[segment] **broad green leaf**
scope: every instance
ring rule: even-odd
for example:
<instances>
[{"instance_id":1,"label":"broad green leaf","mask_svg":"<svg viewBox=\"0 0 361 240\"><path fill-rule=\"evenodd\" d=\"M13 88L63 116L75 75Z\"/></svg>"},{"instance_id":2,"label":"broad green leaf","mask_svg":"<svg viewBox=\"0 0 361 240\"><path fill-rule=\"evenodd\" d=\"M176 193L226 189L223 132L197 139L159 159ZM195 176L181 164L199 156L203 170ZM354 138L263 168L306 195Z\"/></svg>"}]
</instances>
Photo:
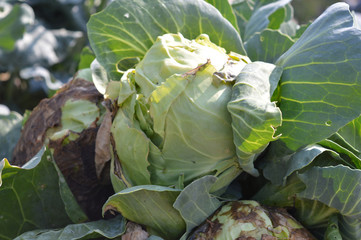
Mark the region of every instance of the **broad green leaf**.
<instances>
[{"instance_id":1,"label":"broad green leaf","mask_svg":"<svg viewBox=\"0 0 361 240\"><path fill-rule=\"evenodd\" d=\"M245 48L247 52L249 58L254 61L262 61L270 63L274 63L277 59L293 45L294 41L288 36L282 33L278 30L273 30L267 29L259 33L254 34L245 44Z\"/></svg>"},{"instance_id":2,"label":"broad green leaf","mask_svg":"<svg viewBox=\"0 0 361 240\"><path fill-rule=\"evenodd\" d=\"M338 210L343 215L360 219L361 215L361 185L359 184L361 180L361 170L351 169L342 165L337 166L319 167L314 167L298 175L302 182L306 185L306 189L297 195L302 198L317 200L325 204Z\"/></svg>"},{"instance_id":3,"label":"broad green leaf","mask_svg":"<svg viewBox=\"0 0 361 240\"><path fill-rule=\"evenodd\" d=\"M0 50L12 51L14 49L15 43L18 39L22 37L25 31L26 26L34 22L34 13L32 9L29 5L25 4L18 4L12 5L3 0L0 4Z\"/></svg>"},{"instance_id":4,"label":"broad green leaf","mask_svg":"<svg viewBox=\"0 0 361 240\"><path fill-rule=\"evenodd\" d=\"M271 144L270 148L265 157L267 163L263 171L264 176L271 181L274 185L284 185L287 179L292 173L305 167L311 163L316 157L325 151L329 150L317 145L310 146L302 149L296 152L291 152L286 148L276 143L275 144Z\"/></svg>"},{"instance_id":5,"label":"broad green leaf","mask_svg":"<svg viewBox=\"0 0 361 240\"><path fill-rule=\"evenodd\" d=\"M236 147L237 154L241 168L249 173L253 175L258 175L258 171L253 167L253 162L258 155L268 146L269 142L273 141L277 139L274 135L276 129L281 123L281 113L275 103L270 101L271 96L273 92L273 83L277 82L281 73L281 69L272 64L260 62L254 62L246 65L238 76L232 90L232 96L227 107L232 117L233 140Z\"/></svg>"},{"instance_id":6,"label":"broad green leaf","mask_svg":"<svg viewBox=\"0 0 361 240\"><path fill-rule=\"evenodd\" d=\"M125 231L125 219L119 215L113 219L105 220L99 220L97 221L84 223L67 225L67 226L61 229L36 230L29 232L24 233L13 240L50 240L48 239L57 240L70 240L68 239L76 240L95 239L102 238L112 239L121 236Z\"/></svg>"},{"instance_id":7,"label":"broad green leaf","mask_svg":"<svg viewBox=\"0 0 361 240\"><path fill-rule=\"evenodd\" d=\"M121 77L121 72L133 66L134 62L131 64L124 64L124 61L136 58L142 58L155 41L157 37L167 33L182 33L185 38L192 39L203 33L208 34L212 42L230 51L245 54L242 41L237 31L220 13L216 8L202 0L179 0L175 1L157 0L156 1L144 0L126 1L128 0L115 0L103 11L92 16L88 24L88 34L91 45L100 64L106 69L112 80L117 80Z\"/></svg>"},{"instance_id":8,"label":"broad green leaf","mask_svg":"<svg viewBox=\"0 0 361 240\"><path fill-rule=\"evenodd\" d=\"M340 132L337 132L326 139L332 141L345 148L356 155L360 155L361 153L358 149L354 148L341 134L338 133ZM350 123L352 123L351 121Z\"/></svg>"},{"instance_id":9,"label":"broad green leaf","mask_svg":"<svg viewBox=\"0 0 361 240\"><path fill-rule=\"evenodd\" d=\"M173 204L180 192L180 190L153 185L144 185L128 188L111 196L105 204L104 203L103 211L111 210L115 210L123 215L125 218L137 223L144 225L151 234L159 235L165 239L176 239L180 237L185 230L185 224L181 216L177 210L173 208Z\"/></svg>"},{"instance_id":10,"label":"broad green leaf","mask_svg":"<svg viewBox=\"0 0 361 240\"><path fill-rule=\"evenodd\" d=\"M64 209L67 214L73 223L79 223L88 220L88 218L85 213L80 207L69 187L67 183L60 170L54 162L54 166L57 172L59 177L58 182L59 180L59 191L61 199L64 204ZM27 163L23 168L28 167L29 167Z\"/></svg>"},{"instance_id":11,"label":"broad green leaf","mask_svg":"<svg viewBox=\"0 0 361 240\"><path fill-rule=\"evenodd\" d=\"M313 200L301 198L293 199L294 203L293 204L295 208L295 214L294 212L295 217L301 221L303 225L310 229L320 229L318 230L325 229L329 224L330 218L338 214L338 210L316 200ZM291 198L293 195L289 194L288 198ZM294 190L294 194L298 193L301 191L295 192ZM298 179L299 183L301 181ZM288 205L291 206L293 205Z\"/></svg>"},{"instance_id":12,"label":"broad green leaf","mask_svg":"<svg viewBox=\"0 0 361 240\"><path fill-rule=\"evenodd\" d=\"M315 200L323 203L332 209L335 209L339 212L341 221L339 222L340 232L342 239L359 239L360 235L359 229L360 225L361 206L360 202L361 188L360 186L361 170L353 170L342 165L337 166L314 167L301 174L298 175L302 182L306 185L306 189L300 193L297 194L297 197Z\"/></svg>"},{"instance_id":13,"label":"broad green leaf","mask_svg":"<svg viewBox=\"0 0 361 240\"><path fill-rule=\"evenodd\" d=\"M342 239L344 240L348 240L361 239L361 230L360 232L361 226L361 222L360 218L354 218L346 216L340 216L339 219L339 228L342 235Z\"/></svg>"},{"instance_id":14,"label":"broad green leaf","mask_svg":"<svg viewBox=\"0 0 361 240\"><path fill-rule=\"evenodd\" d=\"M228 1L220 0L206 0L206 2L207 2L213 5L213 6L219 10L223 17L229 21L237 31L238 29L237 20L232 10L232 8L229 2Z\"/></svg>"},{"instance_id":15,"label":"broad green leaf","mask_svg":"<svg viewBox=\"0 0 361 240\"><path fill-rule=\"evenodd\" d=\"M354 23L347 4L337 3L328 8L304 33L296 43L284 54L278 60L276 64L284 69L280 84L280 96L278 100L283 116L282 126L277 129L277 133L282 134L281 139L290 149L295 150L306 145L317 142L333 134L340 128L360 115L361 91L361 79L359 75L361 68L361 57L359 53L361 30L353 27Z\"/></svg>"},{"instance_id":16,"label":"broad green leaf","mask_svg":"<svg viewBox=\"0 0 361 240\"><path fill-rule=\"evenodd\" d=\"M65 190L65 180L58 170L52 159L50 151L42 149L37 155L21 168L15 166L11 166L5 158L0 163L0 175L1 179L0 194L0 239L12 239L24 232L36 229L61 228L75 221L80 222L86 220L85 215L76 203L74 198L71 194L69 189ZM71 212L72 216L67 215Z\"/></svg>"},{"instance_id":17,"label":"broad green leaf","mask_svg":"<svg viewBox=\"0 0 361 240\"><path fill-rule=\"evenodd\" d=\"M150 140L142 131L134 126L131 121L133 115L129 118L128 118L124 109L119 109L115 118L112 125L111 132L113 134L115 142L115 149L121 163L121 168L125 170L123 173L126 180L133 186L140 185L151 184L150 177L150 173L148 172L148 168L149 164L148 159ZM130 145L132 145L132 148L137 150L135 151L129 151ZM125 175L128 173L133 173L130 175ZM116 189L117 192L121 189Z\"/></svg>"},{"instance_id":18,"label":"broad green leaf","mask_svg":"<svg viewBox=\"0 0 361 240\"><path fill-rule=\"evenodd\" d=\"M349 123L340 129L339 128L338 134L348 143L354 148L361 152L361 116L360 116ZM360 168L361 170L361 167L359 167Z\"/></svg>"},{"instance_id":19,"label":"broad green leaf","mask_svg":"<svg viewBox=\"0 0 361 240\"><path fill-rule=\"evenodd\" d=\"M219 207L220 207L221 203L218 199L210 195L210 190L217 180L217 178L212 176L204 176L188 185L180 194L174 203L174 208L178 210L183 218L186 224L186 232L181 239L186 239L187 235L191 232L191 230L199 225L204 221Z\"/></svg>"},{"instance_id":20,"label":"broad green leaf","mask_svg":"<svg viewBox=\"0 0 361 240\"><path fill-rule=\"evenodd\" d=\"M263 6L254 11L245 28L244 41L248 41L253 35L267 28L270 24L273 29L277 27L275 26L281 25L281 21L283 21L285 17L285 13L282 14L282 12L278 11L277 13L281 13L282 16L279 19L279 14L277 14L272 17L271 18L272 14L276 13L277 10L284 8L291 0L280 0ZM275 22L270 22L270 16L272 21L274 21Z\"/></svg>"},{"instance_id":21,"label":"broad green leaf","mask_svg":"<svg viewBox=\"0 0 361 240\"><path fill-rule=\"evenodd\" d=\"M287 179L287 183L283 186L279 186L268 183L253 197L264 204L283 207L293 207L295 216L303 225L318 235L323 238L327 227L332 229L332 223L331 219L336 213L339 217L339 228L342 239L359 239L359 234L361 207L359 199L361 192L360 184L361 170L353 170L343 165L336 165L337 161L333 160L331 155L323 153L310 166L299 171L299 173L293 174Z\"/></svg>"},{"instance_id":22,"label":"broad green leaf","mask_svg":"<svg viewBox=\"0 0 361 240\"><path fill-rule=\"evenodd\" d=\"M336 209L318 201L313 199L302 198L298 197L298 193L302 192L307 187L298 177L296 173L287 179L287 184L283 186L278 186L274 184L268 183L252 198L260 202L265 205L288 208L292 208L293 216L315 235L319 239L324 239L325 233L327 227L332 228L332 224L330 220L334 215L338 215L339 211Z\"/></svg>"},{"instance_id":23,"label":"broad green leaf","mask_svg":"<svg viewBox=\"0 0 361 240\"><path fill-rule=\"evenodd\" d=\"M16 112L10 112L10 114L8 115L1 115L0 113L0 159L6 158L11 159L12 155L12 152L20 136L22 124L22 116Z\"/></svg>"}]
</instances>

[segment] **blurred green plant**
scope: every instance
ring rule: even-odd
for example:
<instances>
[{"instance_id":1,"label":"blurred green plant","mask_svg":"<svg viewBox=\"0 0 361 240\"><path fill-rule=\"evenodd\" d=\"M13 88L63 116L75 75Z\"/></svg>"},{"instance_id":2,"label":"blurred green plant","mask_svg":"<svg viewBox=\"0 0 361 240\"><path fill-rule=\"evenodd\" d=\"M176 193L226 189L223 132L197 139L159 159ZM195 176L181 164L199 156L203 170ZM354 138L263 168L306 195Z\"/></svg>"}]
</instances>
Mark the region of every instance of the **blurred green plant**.
<instances>
[{"instance_id":1,"label":"blurred green plant","mask_svg":"<svg viewBox=\"0 0 361 240\"><path fill-rule=\"evenodd\" d=\"M91 14L99 11L106 6L109 0L56 0L52 1L42 0L36 0L20 1L9 0L0 2L0 103L6 105L12 110L22 113L27 109L33 109L41 99L50 96L61 86L70 80L78 69L82 49L88 44L86 34L86 24Z\"/></svg>"}]
</instances>

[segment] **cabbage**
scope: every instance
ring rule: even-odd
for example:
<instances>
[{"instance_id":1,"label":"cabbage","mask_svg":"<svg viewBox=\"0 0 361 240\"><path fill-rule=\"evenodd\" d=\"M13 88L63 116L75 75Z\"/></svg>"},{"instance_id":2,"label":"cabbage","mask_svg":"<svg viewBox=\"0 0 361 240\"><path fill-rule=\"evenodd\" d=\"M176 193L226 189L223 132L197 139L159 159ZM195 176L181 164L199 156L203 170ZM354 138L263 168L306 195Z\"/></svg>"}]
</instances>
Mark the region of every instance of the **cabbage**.
<instances>
[{"instance_id":1,"label":"cabbage","mask_svg":"<svg viewBox=\"0 0 361 240\"><path fill-rule=\"evenodd\" d=\"M309 232L284 209L280 208L273 208L262 206L257 202L252 200L242 200L229 202L223 206L213 215L203 224L197 228L189 238L191 240L212 239L216 240L251 239L257 240L268 239L305 239L312 240L316 238Z\"/></svg>"},{"instance_id":2,"label":"cabbage","mask_svg":"<svg viewBox=\"0 0 361 240\"><path fill-rule=\"evenodd\" d=\"M109 84L106 95L116 100L119 108L115 117L111 130L114 140L115 157L120 164L118 175L123 182L115 190L121 190L131 186L152 184L157 185L182 187L203 176L210 175L218 177L218 181L213 190L219 190L226 186L244 170L257 175L257 171L253 167L253 161L256 155L262 151L273 138L274 126L279 125L280 113L274 103L270 103L269 75L273 70L275 65L269 64L252 63L247 57L232 52L227 54L226 50L212 43L207 35L201 35L194 40L188 40L178 33L160 36L146 54L143 59L136 67L125 72L120 82L113 82ZM249 103L248 94L242 94L243 98L238 97L244 91L249 93L258 92L263 93L257 104ZM257 68L265 73L262 79L255 78L253 83L248 84L246 81ZM255 131L257 127L249 127L255 123L260 125L268 139L264 142ZM245 137L236 129L246 124ZM262 88L257 89L251 85L261 81ZM257 143L246 149L253 137ZM265 112L269 115L264 120ZM264 85L263 80L269 83ZM247 113L251 110L252 114Z\"/></svg>"}]
</instances>

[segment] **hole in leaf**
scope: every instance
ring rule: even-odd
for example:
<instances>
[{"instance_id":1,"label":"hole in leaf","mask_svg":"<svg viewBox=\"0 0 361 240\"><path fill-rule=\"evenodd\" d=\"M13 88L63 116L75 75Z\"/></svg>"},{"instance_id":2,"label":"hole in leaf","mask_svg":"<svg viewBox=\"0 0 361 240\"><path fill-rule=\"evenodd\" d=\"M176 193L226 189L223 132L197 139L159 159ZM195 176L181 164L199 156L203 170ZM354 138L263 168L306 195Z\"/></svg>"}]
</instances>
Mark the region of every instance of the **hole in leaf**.
<instances>
[{"instance_id":1,"label":"hole in leaf","mask_svg":"<svg viewBox=\"0 0 361 240\"><path fill-rule=\"evenodd\" d=\"M333 121L329 120L325 122L326 127L327 126L331 126L332 122Z\"/></svg>"}]
</instances>

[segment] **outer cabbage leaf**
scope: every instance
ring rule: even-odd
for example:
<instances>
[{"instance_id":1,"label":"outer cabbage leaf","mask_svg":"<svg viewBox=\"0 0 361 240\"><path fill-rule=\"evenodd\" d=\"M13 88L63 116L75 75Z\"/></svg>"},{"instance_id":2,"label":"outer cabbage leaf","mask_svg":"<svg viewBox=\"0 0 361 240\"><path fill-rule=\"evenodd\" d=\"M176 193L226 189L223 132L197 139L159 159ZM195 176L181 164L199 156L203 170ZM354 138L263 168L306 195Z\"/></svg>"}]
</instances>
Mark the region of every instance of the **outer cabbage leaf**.
<instances>
[{"instance_id":1,"label":"outer cabbage leaf","mask_svg":"<svg viewBox=\"0 0 361 240\"><path fill-rule=\"evenodd\" d=\"M282 33L278 30L273 30L267 29L259 33L254 34L245 44L245 47L248 54L248 57L252 60L262 61L270 63L274 63L278 58L292 46L294 42L290 37Z\"/></svg>"},{"instance_id":2,"label":"outer cabbage leaf","mask_svg":"<svg viewBox=\"0 0 361 240\"><path fill-rule=\"evenodd\" d=\"M361 217L361 188L360 184L361 178L361 170L351 169L342 165L337 166L323 167L315 167L303 173L299 174L299 177L306 186L305 190L298 194L299 197L309 199L317 200L340 211L341 214L350 217L360 219Z\"/></svg>"},{"instance_id":3,"label":"outer cabbage leaf","mask_svg":"<svg viewBox=\"0 0 361 240\"><path fill-rule=\"evenodd\" d=\"M277 60L276 64L283 67L284 71L281 80L278 95L279 106L283 114L282 126L277 129L277 133L282 133L281 140L292 150L317 142L331 135L340 128L360 115L361 83L360 70L361 72L361 58L358 47L360 43L361 30L354 27L354 23L347 4L337 3L329 8L313 23L309 27L295 44Z\"/></svg>"},{"instance_id":4,"label":"outer cabbage leaf","mask_svg":"<svg viewBox=\"0 0 361 240\"><path fill-rule=\"evenodd\" d=\"M176 33L181 32L187 39L193 39L203 33L207 33L215 44L225 48L230 51L241 53L245 53L242 42L237 31L220 13L216 8L202 0L185 0L171 1L159 0L155 1L143 0L128 1L126 0L115 0L105 10L92 16L88 24L88 32L91 45L100 64L106 69L112 80L118 80L121 75L121 70L125 70L135 65L133 60L129 65L129 60L137 58L142 58L158 36L168 33Z\"/></svg>"},{"instance_id":5,"label":"outer cabbage leaf","mask_svg":"<svg viewBox=\"0 0 361 240\"><path fill-rule=\"evenodd\" d=\"M291 197L305 189L305 185L299 180L295 174L287 178L287 184L283 186L274 184L270 182L266 183L252 198L253 199L260 202L265 205L272 206L285 207L294 206L294 198Z\"/></svg>"},{"instance_id":6,"label":"outer cabbage leaf","mask_svg":"<svg viewBox=\"0 0 361 240\"><path fill-rule=\"evenodd\" d=\"M127 116L125 110L119 109L115 118L114 119L111 131L114 137L115 143L115 149L121 162L121 166L124 171L120 174L124 174L125 180L127 187L131 186L140 185L151 184L150 175L147 169L149 165L148 159L150 140L145 134L132 123L131 119ZM135 151L128 151L129 147L137 150ZM116 191L120 191L122 189L115 189Z\"/></svg>"},{"instance_id":7,"label":"outer cabbage leaf","mask_svg":"<svg viewBox=\"0 0 361 240\"><path fill-rule=\"evenodd\" d=\"M187 236L191 231L191 230L199 225L209 217L214 211L220 207L221 203L218 199L211 195L210 192L217 179L212 176L205 176L197 180L196 180L186 187L180 194L174 203L174 208L178 210L183 218L186 224L186 231L181 239L185 240Z\"/></svg>"},{"instance_id":8,"label":"outer cabbage leaf","mask_svg":"<svg viewBox=\"0 0 361 240\"><path fill-rule=\"evenodd\" d=\"M12 239L22 233L28 231L35 229L58 228L74 222L81 222L86 220L86 216L79 207L67 186L63 177L52 160L50 151L42 149L34 158L21 168L15 166L11 166L6 159L0 161L0 210L1 214L0 221L0 238L5 239Z\"/></svg>"},{"instance_id":9,"label":"outer cabbage leaf","mask_svg":"<svg viewBox=\"0 0 361 240\"><path fill-rule=\"evenodd\" d=\"M46 240L50 239L57 240L79 240L92 239L104 237L108 239L112 239L121 236L125 231L125 220L122 216L118 216L114 218L109 220L100 220L92 222L83 223L77 224L72 224L68 225L62 229L36 230L24 233L13 240Z\"/></svg>"},{"instance_id":10,"label":"outer cabbage leaf","mask_svg":"<svg viewBox=\"0 0 361 240\"><path fill-rule=\"evenodd\" d=\"M357 169L361 169L361 158L356 154L349 149L348 146L344 146L330 139L327 139L320 141L318 144L329 149L336 151L345 161L345 163L344 164L351 167L356 167Z\"/></svg>"},{"instance_id":11,"label":"outer cabbage leaf","mask_svg":"<svg viewBox=\"0 0 361 240\"><path fill-rule=\"evenodd\" d=\"M104 206L104 211L113 210L120 212L123 216L132 221L145 225L150 233L163 237L165 239L185 239L192 229L200 224L216 210L222 204L219 200L210 194L217 180L215 176L205 176L194 181L182 190L152 185L147 185L131 187L117 193L110 198Z\"/></svg>"},{"instance_id":12,"label":"outer cabbage leaf","mask_svg":"<svg viewBox=\"0 0 361 240\"><path fill-rule=\"evenodd\" d=\"M271 4L279 0L233 0L231 5L237 20L237 23L241 37L244 39L245 31L247 25L253 14L257 12L258 9L266 5ZM264 21L264 26L259 31L263 30L267 27L272 27L275 28L276 21L279 28L284 21L285 20L289 20L288 18L293 16L293 12L288 11L290 10L292 11L292 7L288 4L286 5L287 9L273 8L272 10L262 17L262 13L258 17L258 21ZM277 10L280 10L281 16L278 15ZM257 21L252 22L257 24ZM270 22L272 22L270 26ZM285 9L287 12L286 14ZM287 13L287 19L286 17ZM280 7L283 8L285 7Z\"/></svg>"},{"instance_id":13,"label":"outer cabbage leaf","mask_svg":"<svg viewBox=\"0 0 361 240\"><path fill-rule=\"evenodd\" d=\"M232 118L232 126L235 146L240 165L242 169L253 175L258 175L257 170L253 167L253 162L258 155L268 146L269 142L276 140L275 134L275 130L281 123L282 117L281 112L274 102L270 101L272 93L281 73L281 69L277 68L275 65L261 62L256 62L247 64L238 76L232 90L232 97L228 105L228 110L231 114Z\"/></svg>"},{"instance_id":14,"label":"outer cabbage leaf","mask_svg":"<svg viewBox=\"0 0 361 240\"><path fill-rule=\"evenodd\" d=\"M360 232L361 226L361 220L359 219L346 216L340 216L339 219L339 227L340 231L342 234L342 239L346 240L350 240L359 239L361 238L361 230Z\"/></svg>"},{"instance_id":15,"label":"outer cabbage leaf","mask_svg":"<svg viewBox=\"0 0 361 240\"><path fill-rule=\"evenodd\" d=\"M328 206L318 201L308 199L300 198L296 198L297 194L305 190L306 186L297 176L298 175L294 174L287 179L287 184L283 186L267 183L255 196L251 197L265 205L289 208L292 207L293 209L293 214L299 221L316 235L322 238L329 221L330 217L338 213L337 209Z\"/></svg>"},{"instance_id":16,"label":"outer cabbage leaf","mask_svg":"<svg viewBox=\"0 0 361 240\"><path fill-rule=\"evenodd\" d=\"M335 215L338 217L339 231L343 239L358 239L360 234L358 230L360 223L360 198L361 190L359 182L361 175L360 170L351 169L343 165L334 165L338 163L333 159L331 155L323 153L312 165L301 170L287 179L287 183L284 187L271 184L266 185L253 197L264 204L285 207L293 207L295 210L295 215L300 222L321 238L325 236L325 232L327 228L332 228L332 219Z\"/></svg>"},{"instance_id":17,"label":"outer cabbage leaf","mask_svg":"<svg viewBox=\"0 0 361 240\"><path fill-rule=\"evenodd\" d=\"M315 167L299 175L300 179L306 185L306 189L298 194L298 197L320 201L330 207L335 209L339 212L341 221L340 224L340 233L343 239L358 239L360 236L360 232L355 230L360 226L361 204L360 200L361 198L361 188L359 183L361 179L361 171L359 170L351 169L342 165L326 167Z\"/></svg>"},{"instance_id":18,"label":"outer cabbage leaf","mask_svg":"<svg viewBox=\"0 0 361 240\"><path fill-rule=\"evenodd\" d=\"M180 193L181 190L153 185L145 185L141 186L137 186L128 188L111 196L104 205L103 211L114 210L121 213L127 219L146 226L149 232L160 236L166 239L175 239L180 237L185 229L185 224L181 216L177 210L173 208L173 204Z\"/></svg>"},{"instance_id":19,"label":"outer cabbage leaf","mask_svg":"<svg viewBox=\"0 0 361 240\"><path fill-rule=\"evenodd\" d=\"M327 152L334 155L335 157L338 156L337 152L318 145L311 145L297 151L298 152L293 152L283 145L277 142L274 144L272 143L265 157L266 164L263 171L264 176L268 179L274 184L278 185L282 185L286 183L287 178L293 173L299 170L304 168L309 165L321 154Z\"/></svg>"}]
</instances>

